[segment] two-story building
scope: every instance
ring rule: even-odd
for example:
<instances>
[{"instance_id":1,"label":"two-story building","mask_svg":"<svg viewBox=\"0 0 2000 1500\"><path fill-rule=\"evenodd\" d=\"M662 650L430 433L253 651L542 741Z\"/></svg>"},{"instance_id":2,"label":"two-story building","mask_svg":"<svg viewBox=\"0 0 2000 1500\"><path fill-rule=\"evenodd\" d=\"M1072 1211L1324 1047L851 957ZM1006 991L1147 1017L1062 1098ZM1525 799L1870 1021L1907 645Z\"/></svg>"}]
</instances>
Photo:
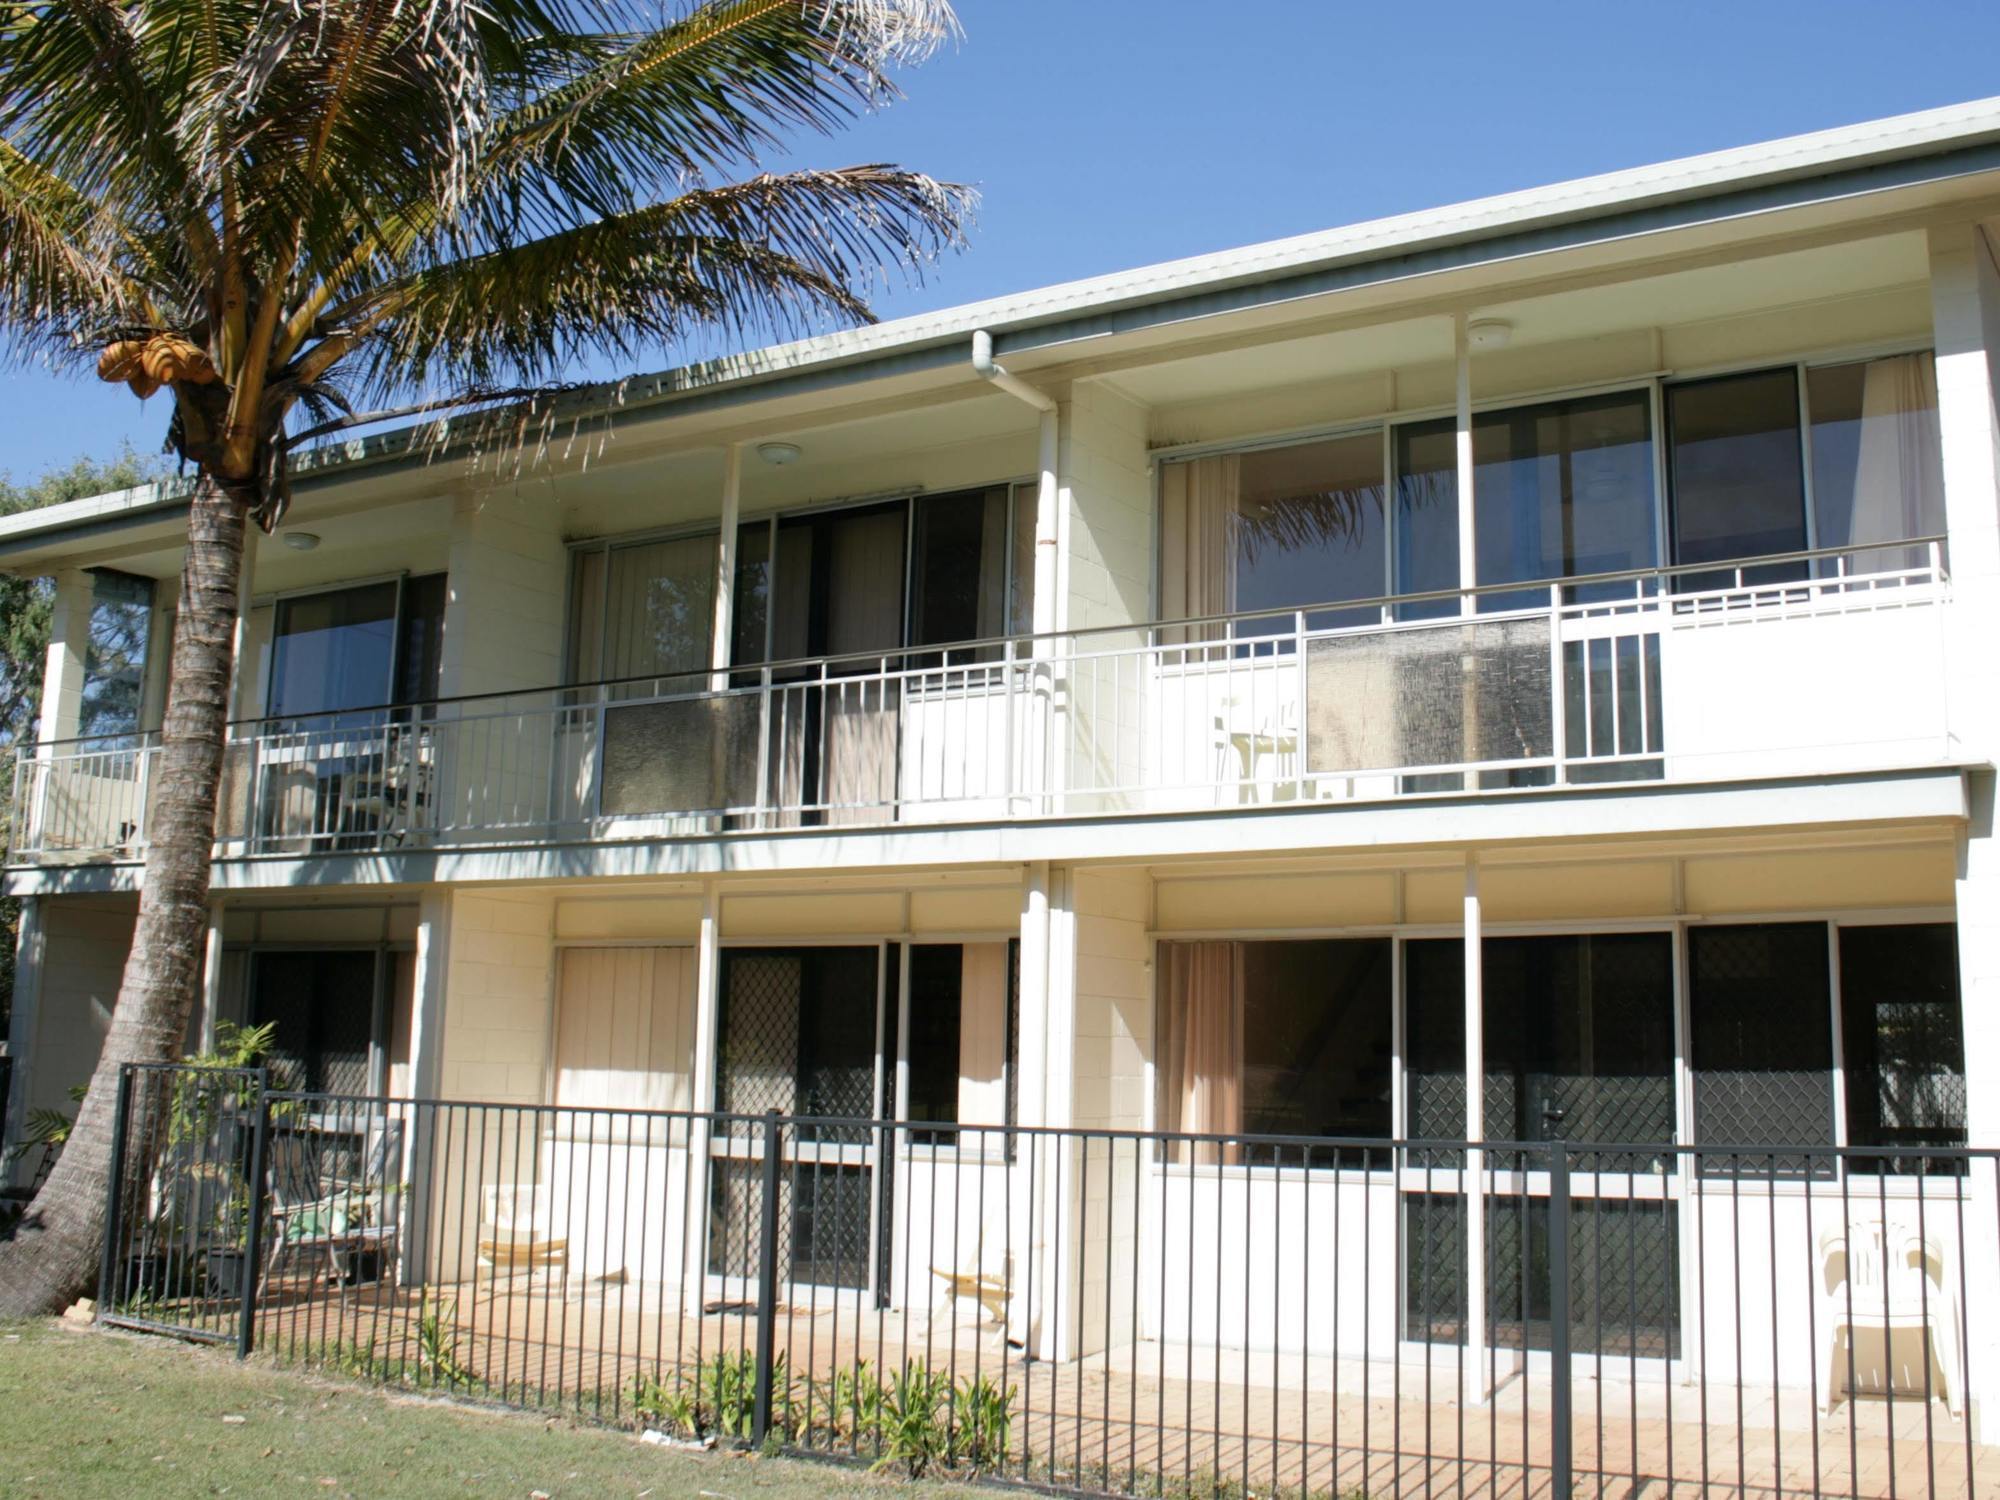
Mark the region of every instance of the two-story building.
<instances>
[{"instance_id":1,"label":"two-story building","mask_svg":"<svg viewBox=\"0 0 2000 1500\"><path fill-rule=\"evenodd\" d=\"M404 431L309 454L284 528L251 548L201 1017L277 1022L277 1064L294 1085L333 1093L1300 1137L1836 1146L2000 1145L2000 866L1992 819L2000 704L2000 100L1988 100L1140 269L637 378L574 412L538 452L431 452ZM15 1119L89 1076L132 928L185 510L171 483L0 519L0 565L57 580L41 737L19 757L6 891L24 898L13 1029ZM1269 1214L1281 1242L1309 1194L1389 1205L1369 1232L1386 1259L1488 1233L1480 1202L1333 1154L1252 1196L1227 1151L1186 1143L1159 1149L1111 1223L1116 1255L1078 1255L1075 1351L1113 1335L1341 1351L1347 1338L1443 1339L1416 1278L1296 1305L1311 1281L1306 1251L1194 1230ZM1689 1200L1745 1186L1653 1165L1578 1181L1575 1214L1641 1281L1618 1347L1685 1350L1698 1267L1808 1239L1812 1185L1774 1184L1764 1247L1716 1244ZM834 1244L802 1232L794 1282L882 1292L928 1216L869 1145L844 1148L787 1212L883 1227ZM1759 1344L1771 1304L1726 1352L1746 1378L1806 1382L1808 1342ZM710 1202L755 1189L718 1137ZM1532 1239L1537 1182L1523 1173L1503 1218ZM2000 1376L1993 1321L1969 1359L1974 1393ZM1128 1271L1159 1316L1104 1312ZM576 1148L557 1139L530 1150L546 1174Z\"/></svg>"}]
</instances>

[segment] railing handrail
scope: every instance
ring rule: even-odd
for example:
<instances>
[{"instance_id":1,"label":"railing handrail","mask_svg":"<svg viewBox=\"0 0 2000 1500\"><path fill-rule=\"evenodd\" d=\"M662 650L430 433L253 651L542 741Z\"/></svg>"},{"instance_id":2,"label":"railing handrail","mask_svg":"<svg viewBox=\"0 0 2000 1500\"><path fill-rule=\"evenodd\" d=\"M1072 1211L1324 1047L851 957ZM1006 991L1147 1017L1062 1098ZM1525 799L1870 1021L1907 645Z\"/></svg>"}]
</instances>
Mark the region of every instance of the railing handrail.
<instances>
[{"instance_id":1,"label":"railing handrail","mask_svg":"<svg viewBox=\"0 0 2000 1500\"><path fill-rule=\"evenodd\" d=\"M267 734L340 733L340 718L376 721L352 726L356 734L400 727L422 729L424 710L518 699L575 697L535 711L579 710L607 700L617 689L682 680L697 685L684 692L659 692L632 700L715 697L772 687L798 689L815 681L792 675L817 670L824 679L832 668L919 658L945 658L941 666L882 668L887 674L931 676L941 672L974 672L1033 660L1037 643L1069 641L1082 653L1086 639L1128 637L1138 632L1197 632L1249 622L1371 610L1386 611L1416 605L1544 592L1548 594L1629 582L1731 573L1744 574L1787 565L1916 548L1938 548L1931 566L1726 586L1701 593L1736 593L1742 590L1837 585L1918 572L1948 578L1941 551L1948 538L1940 534L1696 563L1679 563L1520 582L1496 583L1055 631L1001 636L683 670L325 710L310 714L248 716L229 721L232 740L240 743ZM59 758L71 747L115 740L133 742L73 753L111 755L149 750L159 741L158 729L24 742L16 751L16 760ZM1355 628L1431 629L1449 623L1452 616L1433 616ZM1629 600L1553 601L1565 608L1596 610L1645 601L1649 596L1636 594ZM1193 648L1225 644L1224 639L1171 642L1171 646ZM951 662L952 654L996 653L987 658ZM239 733L246 726L295 726ZM1522 610L1535 613L1546 606L1524 604ZM730 680L754 674L755 684Z\"/></svg>"}]
</instances>

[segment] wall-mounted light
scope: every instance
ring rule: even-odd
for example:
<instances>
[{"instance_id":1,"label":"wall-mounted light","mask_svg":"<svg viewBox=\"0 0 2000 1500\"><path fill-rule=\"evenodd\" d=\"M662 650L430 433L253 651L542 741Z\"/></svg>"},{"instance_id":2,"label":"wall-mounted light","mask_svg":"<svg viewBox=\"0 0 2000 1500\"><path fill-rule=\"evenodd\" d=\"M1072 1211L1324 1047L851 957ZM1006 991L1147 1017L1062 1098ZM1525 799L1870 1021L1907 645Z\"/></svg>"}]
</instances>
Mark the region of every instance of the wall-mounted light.
<instances>
[{"instance_id":1,"label":"wall-mounted light","mask_svg":"<svg viewBox=\"0 0 2000 1500\"><path fill-rule=\"evenodd\" d=\"M282 542L290 549L301 552L309 552L319 547L321 539L319 535L306 531L294 530L282 533Z\"/></svg>"},{"instance_id":2,"label":"wall-mounted light","mask_svg":"<svg viewBox=\"0 0 2000 1500\"><path fill-rule=\"evenodd\" d=\"M1466 340L1470 350L1491 351L1505 347L1511 340L1513 325L1506 320L1497 318L1482 318L1471 320L1466 326Z\"/></svg>"},{"instance_id":3,"label":"wall-mounted light","mask_svg":"<svg viewBox=\"0 0 2000 1500\"><path fill-rule=\"evenodd\" d=\"M766 463L778 467L787 466L797 461L802 455L802 449L796 444L780 441L767 441L757 445L755 450L759 458Z\"/></svg>"}]
</instances>

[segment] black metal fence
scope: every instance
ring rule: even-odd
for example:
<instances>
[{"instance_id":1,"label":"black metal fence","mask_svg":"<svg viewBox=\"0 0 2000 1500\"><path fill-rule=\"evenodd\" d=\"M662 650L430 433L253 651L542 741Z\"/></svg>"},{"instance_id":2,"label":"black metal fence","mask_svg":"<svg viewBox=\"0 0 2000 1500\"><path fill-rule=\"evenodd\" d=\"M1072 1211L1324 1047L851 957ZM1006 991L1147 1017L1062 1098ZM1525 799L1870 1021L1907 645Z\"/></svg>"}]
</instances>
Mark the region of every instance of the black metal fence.
<instances>
[{"instance_id":1,"label":"black metal fence","mask_svg":"<svg viewBox=\"0 0 2000 1500\"><path fill-rule=\"evenodd\" d=\"M2000 1449L1981 1439L1980 1412L2000 1385L2000 1212L1994 1151L1379 1141L1080 1130L331 1096L273 1090L263 1072L134 1067L122 1080L101 1305L107 1321L214 1341L386 1383L575 1414L684 1441L763 1444L1077 1492L1142 1496L2000 1495Z\"/></svg>"}]
</instances>

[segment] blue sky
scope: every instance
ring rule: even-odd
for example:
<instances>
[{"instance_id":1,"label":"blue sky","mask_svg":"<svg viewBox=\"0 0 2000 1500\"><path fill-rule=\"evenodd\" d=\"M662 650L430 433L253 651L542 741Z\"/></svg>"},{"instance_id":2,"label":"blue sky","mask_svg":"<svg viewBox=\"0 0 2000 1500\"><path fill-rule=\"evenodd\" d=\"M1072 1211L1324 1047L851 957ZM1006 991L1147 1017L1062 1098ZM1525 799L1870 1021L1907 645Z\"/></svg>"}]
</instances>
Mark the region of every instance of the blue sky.
<instances>
[{"instance_id":1,"label":"blue sky","mask_svg":"<svg viewBox=\"0 0 2000 1500\"><path fill-rule=\"evenodd\" d=\"M935 267L922 285L883 291L876 311L889 317L1113 270L1658 160L2000 93L2000 6L1989 0L1851 3L1847 0L1685 0L1671 7L1616 0L1591 3L1342 3L1338 0L958 0L966 40L902 79L908 98L836 139L801 141L796 162L823 165L886 159L980 187L984 199L968 250ZM169 412L163 397L143 406L121 387L0 367L0 470L22 480L83 454L157 450ZM701 352L658 348L635 364L653 370Z\"/></svg>"}]
</instances>

